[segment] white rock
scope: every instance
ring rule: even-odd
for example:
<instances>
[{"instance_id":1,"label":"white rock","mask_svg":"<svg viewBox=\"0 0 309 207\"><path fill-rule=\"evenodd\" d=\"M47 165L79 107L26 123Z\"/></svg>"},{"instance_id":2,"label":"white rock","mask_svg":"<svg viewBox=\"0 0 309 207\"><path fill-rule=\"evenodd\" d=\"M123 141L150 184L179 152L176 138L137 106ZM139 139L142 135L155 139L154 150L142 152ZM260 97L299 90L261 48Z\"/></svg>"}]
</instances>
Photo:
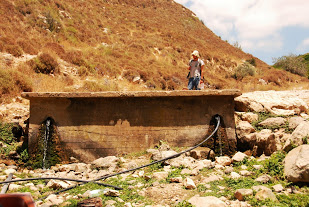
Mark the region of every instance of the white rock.
<instances>
[{"instance_id":1,"label":"white rock","mask_svg":"<svg viewBox=\"0 0 309 207\"><path fill-rule=\"evenodd\" d=\"M255 196L256 199L259 200L264 200L269 199L273 201L276 201L277 199L274 193L269 189L265 189L258 191Z\"/></svg>"},{"instance_id":2,"label":"white rock","mask_svg":"<svg viewBox=\"0 0 309 207\"><path fill-rule=\"evenodd\" d=\"M232 162L234 163L235 162L239 162L243 161L246 157L249 157L247 155L241 152L237 152L232 158Z\"/></svg>"},{"instance_id":3,"label":"white rock","mask_svg":"<svg viewBox=\"0 0 309 207\"><path fill-rule=\"evenodd\" d=\"M304 121L300 123L293 132L290 137L286 142L283 148L286 151L288 151L292 149L293 145L299 146L303 144L303 138L305 137L309 137L309 123L308 121Z\"/></svg>"},{"instance_id":4,"label":"white rock","mask_svg":"<svg viewBox=\"0 0 309 207\"><path fill-rule=\"evenodd\" d=\"M196 186L193 180L189 178L186 178L183 183L186 189L195 189L196 187Z\"/></svg>"},{"instance_id":5,"label":"white rock","mask_svg":"<svg viewBox=\"0 0 309 207\"><path fill-rule=\"evenodd\" d=\"M157 172L153 173L153 178L159 180L163 180L167 178L168 176L168 172L163 172L165 171L161 172Z\"/></svg>"},{"instance_id":6,"label":"white rock","mask_svg":"<svg viewBox=\"0 0 309 207\"><path fill-rule=\"evenodd\" d=\"M271 180L271 176L270 176L266 174L264 175L262 175L255 179L255 181L263 183L267 183Z\"/></svg>"},{"instance_id":7,"label":"white rock","mask_svg":"<svg viewBox=\"0 0 309 207\"><path fill-rule=\"evenodd\" d=\"M4 172L7 176L8 175L11 173L15 174L17 171L14 169L11 168L9 169L4 170Z\"/></svg>"},{"instance_id":8,"label":"white rock","mask_svg":"<svg viewBox=\"0 0 309 207\"><path fill-rule=\"evenodd\" d=\"M90 164L92 164L96 167L106 168L110 168L111 167L115 168L115 167L117 164L119 160L120 159L114 156L108 156L106 157L102 157L95 160Z\"/></svg>"},{"instance_id":9,"label":"white rock","mask_svg":"<svg viewBox=\"0 0 309 207\"><path fill-rule=\"evenodd\" d=\"M192 197L187 201L196 207L227 207L227 205L222 201L218 198L213 196L209 196L205 197L193 196L195 197Z\"/></svg>"},{"instance_id":10,"label":"white rock","mask_svg":"<svg viewBox=\"0 0 309 207\"><path fill-rule=\"evenodd\" d=\"M282 192L284 189L282 185L280 184L278 184L271 187L273 188L275 192Z\"/></svg>"},{"instance_id":11,"label":"white rock","mask_svg":"<svg viewBox=\"0 0 309 207\"><path fill-rule=\"evenodd\" d=\"M240 201L243 201L245 196L253 195L253 190L251 189L237 189L235 192L234 196Z\"/></svg>"},{"instance_id":12,"label":"white rock","mask_svg":"<svg viewBox=\"0 0 309 207\"><path fill-rule=\"evenodd\" d=\"M10 191L17 190L23 187L22 185L18 185L18 184L11 183L9 186L9 188L8 188Z\"/></svg>"},{"instance_id":13,"label":"white rock","mask_svg":"<svg viewBox=\"0 0 309 207\"><path fill-rule=\"evenodd\" d=\"M309 146L307 143L306 145L302 145L290 151L286 156L284 160L284 173L286 176L287 180L294 182L304 182L309 183Z\"/></svg>"},{"instance_id":14,"label":"white rock","mask_svg":"<svg viewBox=\"0 0 309 207\"><path fill-rule=\"evenodd\" d=\"M215 160L216 163L223 166L228 166L232 163L232 159L230 157L226 156L222 156L220 157L216 157Z\"/></svg>"},{"instance_id":15,"label":"white rock","mask_svg":"<svg viewBox=\"0 0 309 207\"><path fill-rule=\"evenodd\" d=\"M231 178L234 179L238 179L242 177L237 173L235 172L231 172Z\"/></svg>"}]
</instances>

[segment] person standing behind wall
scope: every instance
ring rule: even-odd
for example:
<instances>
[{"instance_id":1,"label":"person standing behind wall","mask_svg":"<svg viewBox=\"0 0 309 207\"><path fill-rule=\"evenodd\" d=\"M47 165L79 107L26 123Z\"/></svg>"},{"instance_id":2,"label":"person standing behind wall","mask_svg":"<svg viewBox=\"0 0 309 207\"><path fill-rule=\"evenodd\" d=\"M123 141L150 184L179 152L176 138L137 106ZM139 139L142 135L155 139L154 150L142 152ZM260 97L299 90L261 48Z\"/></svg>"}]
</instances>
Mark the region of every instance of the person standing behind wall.
<instances>
[{"instance_id":1,"label":"person standing behind wall","mask_svg":"<svg viewBox=\"0 0 309 207\"><path fill-rule=\"evenodd\" d=\"M196 50L192 52L192 58L189 63L189 69L188 67L189 72L188 77L189 78L188 85L188 89L191 90L201 90L199 87L199 85L201 80L203 69L205 64L204 63L200 58L199 52Z\"/></svg>"}]
</instances>

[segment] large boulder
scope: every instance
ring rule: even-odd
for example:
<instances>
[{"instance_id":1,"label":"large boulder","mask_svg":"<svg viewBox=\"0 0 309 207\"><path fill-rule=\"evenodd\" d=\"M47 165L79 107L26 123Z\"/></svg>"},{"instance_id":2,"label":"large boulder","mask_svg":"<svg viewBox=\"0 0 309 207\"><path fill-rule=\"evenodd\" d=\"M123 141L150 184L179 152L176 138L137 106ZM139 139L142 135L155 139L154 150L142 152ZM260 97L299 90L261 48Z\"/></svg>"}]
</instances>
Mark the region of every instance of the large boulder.
<instances>
[{"instance_id":1,"label":"large boulder","mask_svg":"<svg viewBox=\"0 0 309 207\"><path fill-rule=\"evenodd\" d=\"M302 98L298 96L298 93L291 91L257 91L253 92L245 93L240 96L235 98L235 107L236 111L241 111L245 112L249 111L262 112L268 112L277 115L290 115L299 114L303 112L307 112L309 108L306 102Z\"/></svg>"},{"instance_id":2,"label":"large boulder","mask_svg":"<svg viewBox=\"0 0 309 207\"><path fill-rule=\"evenodd\" d=\"M307 121L303 121L298 125L291 135L287 140L283 148L284 151L288 151L292 149L294 145L295 146L299 146L305 143L306 137L308 140L309 134L309 122Z\"/></svg>"},{"instance_id":3,"label":"large boulder","mask_svg":"<svg viewBox=\"0 0 309 207\"><path fill-rule=\"evenodd\" d=\"M287 180L288 180L292 182L304 182L309 183L309 146L307 143L306 145L302 145L296 148L295 148L288 153L284 160L284 172L286 176Z\"/></svg>"},{"instance_id":4,"label":"large boulder","mask_svg":"<svg viewBox=\"0 0 309 207\"><path fill-rule=\"evenodd\" d=\"M276 137L275 136L273 132L272 134L272 131L268 129L264 129L257 133L256 134L256 141L257 151L255 152L255 156L259 156L263 154L267 155L265 156L270 156L270 155L278 150L277 147Z\"/></svg>"},{"instance_id":5,"label":"large boulder","mask_svg":"<svg viewBox=\"0 0 309 207\"><path fill-rule=\"evenodd\" d=\"M237 142L237 146L238 150L244 151L247 150L252 149L252 148L255 144L256 141L255 130L251 124L249 122L245 121L240 121L236 127Z\"/></svg>"},{"instance_id":6,"label":"large boulder","mask_svg":"<svg viewBox=\"0 0 309 207\"><path fill-rule=\"evenodd\" d=\"M277 117L273 118L269 118L259 123L260 126L267 127L272 127L284 125L286 123L286 119L281 117Z\"/></svg>"}]
</instances>

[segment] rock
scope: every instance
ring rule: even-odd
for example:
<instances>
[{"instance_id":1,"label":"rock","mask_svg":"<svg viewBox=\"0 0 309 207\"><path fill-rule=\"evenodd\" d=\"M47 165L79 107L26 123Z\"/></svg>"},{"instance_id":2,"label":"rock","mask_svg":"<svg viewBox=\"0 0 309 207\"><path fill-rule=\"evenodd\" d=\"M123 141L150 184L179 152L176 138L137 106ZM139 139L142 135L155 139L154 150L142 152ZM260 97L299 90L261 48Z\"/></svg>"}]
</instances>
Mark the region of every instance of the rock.
<instances>
[{"instance_id":1,"label":"rock","mask_svg":"<svg viewBox=\"0 0 309 207\"><path fill-rule=\"evenodd\" d=\"M182 183L183 181L182 177L180 176L178 177L174 177L170 179L170 182L177 183Z\"/></svg>"},{"instance_id":2,"label":"rock","mask_svg":"<svg viewBox=\"0 0 309 207\"><path fill-rule=\"evenodd\" d=\"M121 195L120 194L119 191L110 189L106 189L105 191L104 189L104 195L107 196L117 197Z\"/></svg>"},{"instance_id":3,"label":"rock","mask_svg":"<svg viewBox=\"0 0 309 207\"><path fill-rule=\"evenodd\" d=\"M124 206L125 207L132 207L132 204L128 202L129 203L125 203Z\"/></svg>"},{"instance_id":4,"label":"rock","mask_svg":"<svg viewBox=\"0 0 309 207\"><path fill-rule=\"evenodd\" d=\"M103 207L103 202L101 197L94 197L96 198L92 198L81 201L77 203L77 207L86 207L90 206L95 207Z\"/></svg>"},{"instance_id":5,"label":"rock","mask_svg":"<svg viewBox=\"0 0 309 207\"><path fill-rule=\"evenodd\" d=\"M196 187L196 186L193 180L189 178L186 178L183 182L185 188L188 189L195 189Z\"/></svg>"},{"instance_id":6,"label":"rock","mask_svg":"<svg viewBox=\"0 0 309 207\"><path fill-rule=\"evenodd\" d=\"M71 186L72 184L72 183L68 181L56 180L51 180L47 183L46 187L48 187L54 189L54 190L62 188L67 188Z\"/></svg>"},{"instance_id":7,"label":"rock","mask_svg":"<svg viewBox=\"0 0 309 207\"><path fill-rule=\"evenodd\" d=\"M73 163L75 164L70 164L74 166L75 166L73 170L76 172L82 172L80 173L85 172L92 170L91 169L91 164L79 163Z\"/></svg>"},{"instance_id":8,"label":"rock","mask_svg":"<svg viewBox=\"0 0 309 207\"><path fill-rule=\"evenodd\" d=\"M238 174L239 173L234 172L231 172L231 175L230 175L232 179L238 179L242 177Z\"/></svg>"},{"instance_id":9,"label":"rock","mask_svg":"<svg viewBox=\"0 0 309 207\"><path fill-rule=\"evenodd\" d=\"M306 145L302 145L290 151L286 156L284 160L284 173L286 176L287 180L291 181L292 182L304 182L309 183L309 146L307 143Z\"/></svg>"},{"instance_id":10,"label":"rock","mask_svg":"<svg viewBox=\"0 0 309 207\"><path fill-rule=\"evenodd\" d=\"M272 187L276 193L277 191L278 193L283 191L284 189L284 187L280 184L279 184L272 186Z\"/></svg>"},{"instance_id":11,"label":"rock","mask_svg":"<svg viewBox=\"0 0 309 207\"><path fill-rule=\"evenodd\" d=\"M216 163L223 166L228 166L232 163L232 159L230 157L226 156L222 156L220 157L216 157L215 160Z\"/></svg>"},{"instance_id":12,"label":"rock","mask_svg":"<svg viewBox=\"0 0 309 207\"><path fill-rule=\"evenodd\" d=\"M23 188L23 186L21 185L16 184L12 183L10 184L8 189L11 191L17 190L21 188Z\"/></svg>"},{"instance_id":13,"label":"rock","mask_svg":"<svg viewBox=\"0 0 309 207\"><path fill-rule=\"evenodd\" d=\"M243 201L245 196L253 195L253 190L251 189L237 189L235 192L234 196L240 201Z\"/></svg>"},{"instance_id":14,"label":"rock","mask_svg":"<svg viewBox=\"0 0 309 207\"><path fill-rule=\"evenodd\" d=\"M257 170L261 169L263 166L261 165L253 165L253 168Z\"/></svg>"},{"instance_id":15,"label":"rock","mask_svg":"<svg viewBox=\"0 0 309 207\"><path fill-rule=\"evenodd\" d=\"M189 199L188 202L196 207L227 207L227 205L222 201L218 198L213 196L209 196L205 197L194 196Z\"/></svg>"},{"instance_id":16,"label":"rock","mask_svg":"<svg viewBox=\"0 0 309 207\"><path fill-rule=\"evenodd\" d=\"M236 133L238 137L243 137L247 134L249 134L255 132L255 130L251 124L247 121L240 121L236 127Z\"/></svg>"},{"instance_id":17,"label":"rock","mask_svg":"<svg viewBox=\"0 0 309 207\"><path fill-rule=\"evenodd\" d=\"M269 199L273 201L277 201L277 199L274 193L269 189L263 189L259 191L258 191L255 196L256 199L259 200L264 200Z\"/></svg>"},{"instance_id":18,"label":"rock","mask_svg":"<svg viewBox=\"0 0 309 207\"><path fill-rule=\"evenodd\" d=\"M237 162L241 162L242 161L247 157L249 157L247 155L241 152L237 152L232 158L232 163Z\"/></svg>"},{"instance_id":19,"label":"rock","mask_svg":"<svg viewBox=\"0 0 309 207\"><path fill-rule=\"evenodd\" d=\"M268 127L272 127L284 125L286 123L286 119L281 117L276 117L274 118L269 118L263 121L258 124L259 126Z\"/></svg>"},{"instance_id":20,"label":"rock","mask_svg":"<svg viewBox=\"0 0 309 207\"><path fill-rule=\"evenodd\" d=\"M259 182L264 183L264 184L269 182L272 178L272 177L266 174L264 175L263 175L255 179L255 181Z\"/></svg>"},{"instance_id":21,"label":"rock","mask_svg":"<svg viewBox=\"0 0 309 207\"><path fill-rule=\"evenodd\" d=\"M177 154L177 152L172 150L165 151L161 151L157 150L159 151L154 151L152 154L152 155L151 159L155 161L163 159L173 155Z\"/></svg>"},{"instance_id":22,"label":"rock","mask_svg":"<svg viewBox=\"0 0 309 207\"><path fill-rule=\"evenodd\" d=\"M296 129L296 128L301 122L305 121L305 119L301 117L297 116L298 117L292 117L288 120L289 122L289 129Z\"/></svg>"},{"instance_id":23,"label":"rock","mask_svg":"<svg viewBox=\"0 0 309 207\"><path fill-rule=\"evenodd\" d=\"M212 174L207 177L202 179L201 182L201 183L205 183L221 180L223 180L222 176L216 174Z\"/></svg>"},{"instance_id":24,"label":"rock","mask_svg":"<svg viewBox=\"0 0 309 207\"><path fill-rule=\"evenodd\" d=\"M16 172L16 170L12 168L11 168L4 170L4 173L7 175L11 174L9 173L15 174Z\"/></svg>"},{"instance_id":25,"label":"rock","mask_svg":"<svg viewBox=\"0 0 309 207\"><path fill-rule=\"evenodd\" d=\"M190 156L194 158L195 159L212 159L216 156L215 155L214 151L209 148L205 147L198 147L194 149L195 150L190 151Z\"/></svg>"},{"instance_id":26,"label":"rock","mask_svg":"<svg viewBox=\"0 0 309 207\"><path fill-rule=\"evenodd\" d=\"M258 121L258 115L254 113L250 112L246 113L247 112L236 112L238 116L239 116L242 121L246 121L250 123L257 121Z\"/></svg>"},{"instance_id":27,"label":"rock","mask_svg":"<svg viewBox=\"0 0 309 207\"><path fill-rule=\"evenodd\" d=\"M93 161L94 162L90 163L96 167L103 168L111 168L115 169L119 160L120 159L115 156L108 156L106 157L102 157Z\"/></svg>"},{"instance_id":28,"label":"rock","mask_svg":"<svg viewBox=\"0 0 309 207\"><path fill-rule=\"evenodd\" d=\"M186 168L190 168L193 169L195 165L196 161L195 159L191 157L187 157L183 155L180 156L176 158L172 159L166 161L165 164L168 164L173 167L178 167L182 166Z\"/></svg>"},{"instance_id":29,"label":"rock","mask_svg":"<svg viewBox=\"0 0 309 207\"><path fill-rule=\"evenodd\" d=\"M8 155L10 159L16 160L20 158L19 154L14 150L12 151L10 151Z\"/></svg>"},{"instance_id":30,"label":"rock","mask_svg":"<svg viewBox=\"0 0 309 207\"><path fill-rule=\"evenodd\" d=\"M268 129L264 129L257 133L256 134L256 138L257 151L253 153L255 156L259 156L263 154L263 152L266 156L270 156L273 153L277 151L277 144L274 133L272 133L272 131Z\"/></svg>"},{"instance_id":31,"label":"rock","mask_svg":"<svg viewBox=\"0 0 309 207\"><path fill-rule=\"evenodd\" d=\"M290 115L299 114L303 112L307 112L309 107L305 101L297 96L300 94L296 91L253 91L255 92L244 93L240 96L235 98L235 111L241 111L245 112L249 111L262 112L269 112L276 115Z\"/></svg>"},{"instance_id":32,"label":"rock","mask_svg":"<svg viewBox=\"0 0 309 207\"><path fill-rule=\"evenodd\" d=\"M299 146L303 144L304 144L304 140L302 140L306 137L309 137L309 123L308 121L304 121L300 123L293 132L290 137L286 142L283 148L284 151L290 151L293 147L294 146Z\"/></svg>"},{"instance_id":33,"label":"rock","mask_svg":"<svg viewBox=\"0 0 309 207\"><path fill-rule=\"evenodd\" d=\"M236 127L237 142L238 150L243 151L245 151L251 149L255 145L256 141L255 130L251 124L249 122L245 121L240 121Z\"/></svg>"},{"instance_id":34,"label":"rock","mask_svg":"<svg viewBox=\"0 0 309 207\"><path fill-rule=\"evenodd\" d=\"M168 172L156 172L154 173L153 174L153 178L157 179L158 180L163 180L167 178L168 176Z\"/></svg>"},{"instance_id":35,"label":"rock","mask_svg":"<svg viewBox=\"0 0 309 207\"><path fill-rule=\"evenodd\" d=\"M239 172L240 175L245 176L251 176L252 174L253 173L247 170L243 170Z\"/></svg>"},{"instance_id":36,"label":"rock","mask_svg":"<svg viewBox=\"0 0 309 207\"><path fill-rule=\"evenodd\" d=\"M52 194L48 196L45 200L47 202L49 202L53 205L58 206L62 203L64 202L64 198L62 196L58 196L54 194Z\"/></svg>"},{"instance_id":37,"label":"rock","mask_svg":"<svg viewBox=\"0 0 309 207\"><path fill-rule=\"evenodd\" d=\"M252 187L253 191L257 192L261 190L270 190L271 192L271 189L267 188L268 187L261 185L257 185L259 186L254 186Z\"/></svg>"},{"instance_id":38,"label":"rock","mask_svg":"<svg viewBox=\"0 0 309 207\"><path fill-rule=\"evenodd\" d=\"M225 174L229 174L234 171L234 168L231 166L227 166L224 170L224 171Z\"/></svg>"}]
</instances>

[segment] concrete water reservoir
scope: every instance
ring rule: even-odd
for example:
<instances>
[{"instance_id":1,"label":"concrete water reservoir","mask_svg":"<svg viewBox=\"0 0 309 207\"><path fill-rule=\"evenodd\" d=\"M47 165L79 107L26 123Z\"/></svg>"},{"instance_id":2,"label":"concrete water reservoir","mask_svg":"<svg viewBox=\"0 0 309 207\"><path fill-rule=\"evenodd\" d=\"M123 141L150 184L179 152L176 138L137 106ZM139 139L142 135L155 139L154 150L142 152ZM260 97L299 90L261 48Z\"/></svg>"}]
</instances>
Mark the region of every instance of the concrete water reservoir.
<instances>
[{"instance_id":1,"label":"concrete water reservoir","mask_svg":"<svg viewBox=\"0 0 309 207\"><path fill-rule=\"evenodd\" d=\"M73 156L85 162L91 161L100 157L141 151L155 146L161 140L168 142L170 146L187 147L192 146L200 142L211 130L213 123L212 119L217 113L221 118L221 127L220 134L224 143L223 154L232 154L236 149L236 143L234 113L234 98L242 94L237 90L213 90L191 91L151 91L129 92L104 92L82 93L41 93L29 92L21 95L30 100L29 138L28 143L30 154L35 151L40 126L48 119L53 120L58 133L62 150L68 157ZM216 148L218 143L215 138L206 143L209 148Z\"/></svg>"}]
</instances>

